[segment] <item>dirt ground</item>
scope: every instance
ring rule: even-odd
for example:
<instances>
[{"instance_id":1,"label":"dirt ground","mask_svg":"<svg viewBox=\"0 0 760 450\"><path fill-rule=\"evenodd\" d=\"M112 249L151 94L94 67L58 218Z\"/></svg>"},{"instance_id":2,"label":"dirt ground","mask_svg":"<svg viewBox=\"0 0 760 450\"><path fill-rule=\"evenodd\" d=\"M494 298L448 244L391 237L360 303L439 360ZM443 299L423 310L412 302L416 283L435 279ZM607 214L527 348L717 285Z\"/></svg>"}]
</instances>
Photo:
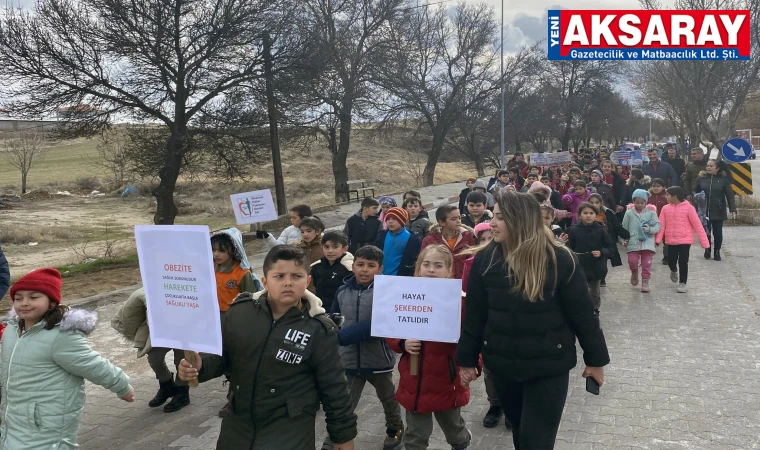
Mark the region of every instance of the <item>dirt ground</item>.
<instances>
[{"instance_id":1,"label":"dirt ground","mask_svg":"<svg viewBox=\"0 0 760 450\"><path fill-rule=\"evenodd\" d=\"M82 162L79 167L74 160L66 160L68 165L59 170L43 165L40 170L46 176L32 178L30 192L11 202L0 201L0 244L9 262L12 278L17 278L34 269L47 266L66 268L71 265L93 260L134 254L133 230L135 225L152 224L156 201L148 195L155 180L142 180L134 182L142 194L129 198L120 197L117 190L107 195L91 195L91 190L81 188L81 175L92 173L94 142L78 140L50 151L52 160L60 163L68 152L75 152ZM236 225L229 200L229 194L272 187L272 165L265 164L253 167L250 179L245 182L227 182L208 180L201 182L182 182L177 187L175 201L180 211L175 223L207 225L213 230ZM348 162L349 179L363 179L376 189L376 196L402 191L417 186L424 162L388 142L368 138L358 131L354 136ZM333 205L333 179L329 155L325 149L316 148L307 154L284 151L284 173L288 206L304 202L315 208ZM73 299L84 297L138 283L140 279L139 269L135 266L114 268L101 272L67 277L64 281L64 297ZM469 164L439 162L436 174L436 184L466 179L475 172ZM261 241L246 242L247 253L254 254L263 250ZM287 220L267 224L267 230L277 231L288 225ZM4 194L20 194L11 184L3 188ZM7 308L6 299L0 302L0 313ZM0 160L0 174L5 171Z\"/></svg>"}]
</instances>

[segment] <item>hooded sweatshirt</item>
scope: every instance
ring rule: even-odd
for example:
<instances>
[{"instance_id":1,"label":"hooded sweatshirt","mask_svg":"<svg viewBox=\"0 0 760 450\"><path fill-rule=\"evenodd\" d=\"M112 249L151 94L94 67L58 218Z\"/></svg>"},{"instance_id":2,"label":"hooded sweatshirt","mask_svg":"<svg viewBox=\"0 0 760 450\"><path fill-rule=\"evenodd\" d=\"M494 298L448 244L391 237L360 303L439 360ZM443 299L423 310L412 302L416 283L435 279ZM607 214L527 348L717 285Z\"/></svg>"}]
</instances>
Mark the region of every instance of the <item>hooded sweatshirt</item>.
<instances>
[{"instance_id":1,"label":"hooded sweatshirt","mask_svg":"<svg viewBox=\"0 0 760 450\"><path fill-rule=\"evenodd\" d=\"M213 234L212 236L223 234L228 236L231 240L235 250L231 261L225 266L217 265L215 268L218 302L220 311L224 312L228 310L230 305L238 294L245 292L255 293L264 289L260 280L251 270L243 244L241 232L236 228L230 228Z\"/></svg>"},{"instance_id":2,"label":"hooded sweatshirt","mask_svg":"<svg viewBox=\"0 0 760 450\"><path fill-rule=\"evenodd\" d=\"M477 188L482 189L482 192L486 194L487 198L487 208L492 209L495 205L495 200L491 192L486 191L486 183L481 180L477 180L473 185L472 189L474 192Z\"/></svg>"}]
</instances>

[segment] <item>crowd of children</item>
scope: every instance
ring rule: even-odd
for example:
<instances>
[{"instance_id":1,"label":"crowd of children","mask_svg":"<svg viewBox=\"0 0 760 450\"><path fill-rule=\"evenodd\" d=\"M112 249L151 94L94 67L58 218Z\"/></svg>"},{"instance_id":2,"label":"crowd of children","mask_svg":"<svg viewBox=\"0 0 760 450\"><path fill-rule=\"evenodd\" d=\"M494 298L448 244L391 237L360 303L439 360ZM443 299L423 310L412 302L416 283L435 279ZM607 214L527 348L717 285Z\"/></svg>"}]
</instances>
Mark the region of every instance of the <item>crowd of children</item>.
<instances>
[{"instance_id":1,"label":"crowd of children","mask_svg":"<svg viewBox=\"0 0 760 450\"><path fill-rule=\"evenodd\" d=\"M460 410L470 399L468 382L463 383L456 362L456 344L372 337L371 322L375 276L380 275L462 279L463 309L474 255L488 246L494 236L492 226L495 198L508 191L521 191L538 201L543 221L558 242L577 254L598 316L610 260L612 268L623 264L617 243L627 251L631 284L649 293L655 249L665 242L665 258L678 292L686 292L689 253L695 231L703 248L712 247L705 229L714 233L714 259L720 260L723 215L736 207L716 162L695 180L694 196L702 206L699 214L687 199L687 191L656 177L653 181L638 168L622 173L603 154L582 156L578 165L546 171L517 157L488 184L471 178L459 196L459 205L439 206L432 222L417 191L406 192L401 208L392 197L364 198L359 211L348 219L342 232L329 230L306 204L290 208L290 224L277 239L262 229L256 233L270 249L264 261L261 281L253 272L247 258L241 233L235 228L213 232L210 237L216 273L218 303L222 326L223 356L195 355L194 365L184 359L184 350L151 347L144 290L134 292L112 320L112 326L135 345L139 357L146 356L160 388L148 405L172 414L190 404L189 381L207 381L224 375L229 385L218 448L263 448L273 441L283 448L315 448L314 415L320 407L325 410L327 433L322 449L351 450L358 430L355 410L367 382L373 386L385 414L385 449L427 449L435 418L452 449L468 449L472 436ZM14 309L2 343L1 387L17 394L3 398L0 448L14 449L75 444L84 398L84 378L105 387L127 402L133 401L134 393L125 374L88 348L85 337L94 327L94 318L85 311L71 310L60 304L61 277L54 269L42 269L24 276L10 288ZM498 426L503 413L488 367L477 367L483 371L489 405L482 424L490 428ZM176 377L164 359L172 350ZM410 370L412 356L420 358L419 372ZM401 377L397 388L393 385L393 371L397 367ZM29 421L28 405L35 404L34 422ZM45 401L51 392L60 400Z\"/></svg>"}]
</instances>

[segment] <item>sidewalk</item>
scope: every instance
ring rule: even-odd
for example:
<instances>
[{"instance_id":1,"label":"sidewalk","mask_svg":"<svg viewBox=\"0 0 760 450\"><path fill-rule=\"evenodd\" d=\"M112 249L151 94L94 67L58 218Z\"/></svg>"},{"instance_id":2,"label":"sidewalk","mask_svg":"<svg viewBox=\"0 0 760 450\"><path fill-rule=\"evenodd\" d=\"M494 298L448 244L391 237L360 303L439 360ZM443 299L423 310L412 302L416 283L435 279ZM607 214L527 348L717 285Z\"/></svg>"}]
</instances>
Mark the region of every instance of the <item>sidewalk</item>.
<instances>
[{"instance_id":1,"label":"sidewalk","mask_svg":"<svg viewBox=\"0 0 760 450\"><path fill-rule=\"evenodd\" d=\"M606 371L606 382L599 397L586 393L579 352L579 366L571 372L571 387L556 446L556 450L690 449L741 450L759 447L760 421L760 317L756 316L753 291L760 293L760 281L755 281L759 263L753 255L760 253L760 239L756 228L726 228L726 256L723 262L705 261L697 247L691 249L689 294L677 294L669 278L668 268L657 263L653 269L652 294L643 294L628 284L629 272L626 266L612 269L607 279L609 287L603 292L602 320L612 360ZM138 397L134 404L123 403L104 389L87 384L87 401L80 436L81 450L123 449L128 450L180 449L214 449L221 421L215 414L226 402L221 380L209 382L191 391L192 405L176 414L165 414L146 406L158 387L145 358L135 360L136 353L111 330L108 322L119 306L114 304L99 308L100 322L89 340L95 349L129 372ZM511 435L502 426L485 430L480 421L488 406L482 381L474 383L471 402L462 411L473 435L472 450L512 449ZM358 408L359 426L357 449L375 449L381 447L385 431L382 409L369 386ZM437 425L429 449L449 450ZM324 435L324 415L317 416L318 442Z\"/></svg>"}]
</instances>

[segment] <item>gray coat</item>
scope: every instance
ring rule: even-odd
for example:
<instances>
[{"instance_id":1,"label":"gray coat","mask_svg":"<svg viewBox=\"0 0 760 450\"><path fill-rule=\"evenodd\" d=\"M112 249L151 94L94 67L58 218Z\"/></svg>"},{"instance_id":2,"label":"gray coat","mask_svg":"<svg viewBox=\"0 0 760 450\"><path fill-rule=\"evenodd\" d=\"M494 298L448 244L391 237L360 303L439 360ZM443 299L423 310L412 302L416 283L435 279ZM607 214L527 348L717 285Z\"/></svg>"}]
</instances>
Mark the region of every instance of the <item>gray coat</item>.
<instances>
[{"instance_id":1,"label":"gray coat","mask_svg":"<svg viewBox=\"0 0 760 450\"><path fill-rule=\"evenodd\" d=\"M418 215L415 219L411 219L405 226L407 230L418 233L421 237L425 237L429 232L430 227L432 226L432 222L428 219L422 216L423 215Z\"/></svg>"},{"instance_id":2,"label":"gray coat","mask_svg":"<svg viewBox=\"0 0 760 450\"><path fill-rule=\"evenodd\" d=\"M371 325L373 298L373 285L364 287L356 283L356 279L352 275L338 291L331 312L342 314L344 321L338 334L340 346L339 354L348 375L389 372L393 370L396 360L396 355L389 347L385 338L371 337Z\"/></svg>"},{"instance_id":3,"label":"gray coat","mask_svg":"<svg viewBox=\"0 0 760 450\"><path fill-rule=\"evenodd\" d=\"M735 195L729 178L718 175L708 175L704 177L697 178L694 189L694 193L705 192L707 204L707 217L711 220L726 220L727 216L726 207L732 212L736 211Z\"/></svg>"}]
</instances>

